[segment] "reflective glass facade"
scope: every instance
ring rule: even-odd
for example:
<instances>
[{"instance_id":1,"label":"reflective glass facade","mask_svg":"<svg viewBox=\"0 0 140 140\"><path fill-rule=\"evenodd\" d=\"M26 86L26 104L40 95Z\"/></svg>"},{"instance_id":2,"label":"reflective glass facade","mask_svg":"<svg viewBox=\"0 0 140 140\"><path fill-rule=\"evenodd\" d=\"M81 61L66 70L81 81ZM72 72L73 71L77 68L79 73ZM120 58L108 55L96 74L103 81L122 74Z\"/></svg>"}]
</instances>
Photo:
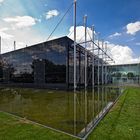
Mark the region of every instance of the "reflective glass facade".
<instances>
[{"instance_id":1,"label":"reflective glass facade","mask_svg":"<svg viewBox=\"0 0 140 140\"><path fill-rule=\"evenodd\" d=\"M116 65L108 66L108 81L109 83L120 84L140 84L140 63L138 64L134 64L120 65Z\"/></svg>"},{"instance_id":2,"label":"reflective glass facade","mask_svg":"<svg viewBox=\"0 0 140 140\"><path fill-rule=\"evenodd\" d=\"M76 68L77 72L76 70L77 76L77 86L79 87L83 85L84 85L85 80L84 75L85 77L85 49L83 47L79 46L77 46L77 52L76 56L77 54L76 65L77 67ZM68 80L69 86L73 85L73 80L74 76L73 78L74 64L74 58L73 54L74 56L74 51L72 46L70 46L68 52L68 71L69 75L68 76ZM91 85L92 73L92 64L91 59L92 61L92 55L91 53L87 51L87 72L88 70L87 75L88 73L87 78L87 82L89 87Z\"/></svg>"},{"instance_id":3,"label":"reflective glass facade","mask_svg":"<svg viewBox=\"0 0 140 140\"><path fill-rule=\"evenodd\" d=\"M40 83L38 84L45 83L65 83L66 81L66 72L67 48L67 44L66 39L63 38L52 41L46 42L29 47L15 51L4 54L1 56L0 69L1 75L0 73L1 82L8 83Z\"/></svg>"},{"instance_id":4,"label":"reflective glass facade","mask_svg":"<svg viewBox=\"0 0 140 140\"><path fill-rule=\"evenodd\" d=\"M67 37L63 37L54 40L38 44L28 47L14 51L6 53L1 55L0 64L0 82L2 83L9 84L20 83L20 84L24 83L28 84L45 85L57 85L63 85L66 87L73 86L73 69L74 63L73 58L73 41ZM84 84L84 76L85 50L82 46L78 45L77 46L77 84L80 85ZM92 76L90 70L91 72L91 60L92 56L88 51L88 68L87 68L89 72L88 79L88 84L90 85L91 80Z\"/></svg>"}]
</instances>

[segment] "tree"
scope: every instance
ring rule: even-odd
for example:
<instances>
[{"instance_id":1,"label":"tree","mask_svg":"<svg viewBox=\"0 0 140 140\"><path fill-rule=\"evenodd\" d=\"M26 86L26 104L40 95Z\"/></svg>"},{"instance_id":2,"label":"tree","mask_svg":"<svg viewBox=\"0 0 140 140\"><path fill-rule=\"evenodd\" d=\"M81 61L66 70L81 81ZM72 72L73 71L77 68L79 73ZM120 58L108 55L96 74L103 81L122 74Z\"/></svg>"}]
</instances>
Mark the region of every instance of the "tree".
<instances>
[{"instance_id":1,"label":"tree","mask_svg":"<svg viewBox=\"0 0 140 140\"><path fill-rule=\"evenodd\" d=\"M132 72L128 72L127 75L128 79L130 79L134 77L134 73Z\"/></svg>"}]
</instances>

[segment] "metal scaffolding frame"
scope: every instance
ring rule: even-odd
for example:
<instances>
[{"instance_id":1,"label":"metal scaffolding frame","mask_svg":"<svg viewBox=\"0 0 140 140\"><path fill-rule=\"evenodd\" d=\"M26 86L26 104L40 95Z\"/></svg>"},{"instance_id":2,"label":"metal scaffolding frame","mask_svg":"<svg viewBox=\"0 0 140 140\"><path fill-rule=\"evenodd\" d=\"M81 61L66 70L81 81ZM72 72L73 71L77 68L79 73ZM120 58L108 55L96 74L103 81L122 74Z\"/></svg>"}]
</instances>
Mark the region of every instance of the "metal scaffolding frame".
<instances>
[{"instance_id":1,"label":"metal scaffolding frame","mask_svg":"<svg viewBox=\"0 0 140 140\"><path fill-rule=\"evenodd\" d=\"M100 47L100 40L98 36L97 45L95 42L94 26L92 26L91 29L92 31L92 35L91 40L87 40L87 35L85 32L85 38L86 38L84 42L81 42L77 44L80 45L85 44L85 52L89 51L88 49L87 51L87 43L92 43L92 49L90 51L91 52L93 56L92 57L92 87L96 86L95 85L95 74L94 70L95 64L95 57L96 59L98 64L97 65L98 69L97 78L97 85L103 84L107 84L107 69L106 65L108 65L108 62L112 62L115 63L115 62L107 53L107 47L106 45L104 49L104 43L102 39L102 44ZM85 62L87 62L87 56L85 53ZM94 51L96 50L98 53L99 54L95 55ZM87 86L87 82L86 84L87 80L85 83L85 89ZM85 72L87 76L87 69L85 69ZM100 71L101 73L101 78L100 77ZM87 67L87 66L88 65L84 66ZM85 31L86 33L86 28ZM100 57L101 55L101 59ZM100 78L101 80L100 82Z\"/></svg>"},{"instance_id":2,"label":"metal scaffolding frame","mask_svg":"<svg viewBox=\"0 0 140 140\"><path fill-rule=\"evenodd\" d=\"M84 20L85 34L85 90L87 87L87 41L86 43L87 39L87 15L84 16Z\"/></svg>"},{"instance_id":3,"label":"metal scaffolding frame","mask_svg":"<svg viewBox=\"0 0 140 140\"><path fill-rule=\"evenodd\" d=\"M74 0L74 90L75 92L77 87L76 76L76 49L77 51L76 42L76 6L77 2L78 1Z\"/></svg>"},{"instance_id":4,"label":"metal scaffolding frame","mask_svg":"<svg viewBox=\"0 0 140 140\"><path fill-rule=\"evenodd\" d=\"M103 85L108 83L107 80L108 82L107 75L107 65L112 62L113 63L115 63L115 61L108 55L107 50L107 43L104 42L104 40L100 41L99 36L96 44L95 41L95 33L94 26L91 27L92 32L92 36L91 40L90 40L83 42L78 43L78 45L86 44L87 43L91 43L92 48L91 50L87 50L85 47L85 52L89 51L91 52L93 56L92 57L92 86L94 89L95 83L95 65L97 68L97 83L98 87L100 84ZM97 51L97 54L95 54L95 51ZM100 46L100 42L102 43ZM96 61L96 65L95 63Z\"/></svg>"},{"instance_id":5,"label":"metal scaffolding frame","mask_svg":"<svg viewBox=\"0 0 140 140\"><path fill-rule=\"evenodd\" d=\"M92 44L92 55L93 53L92 60L92 87L96 86L95 85L95 84L94 77L95 79L94 72L95 69L94 68L95 63L94 65L94 44L93 42ZM92 32L92 41L94 42L94 36L95 38L94 31L94 26L93 24L91 28Z\"/></svg>"}]
</instances>

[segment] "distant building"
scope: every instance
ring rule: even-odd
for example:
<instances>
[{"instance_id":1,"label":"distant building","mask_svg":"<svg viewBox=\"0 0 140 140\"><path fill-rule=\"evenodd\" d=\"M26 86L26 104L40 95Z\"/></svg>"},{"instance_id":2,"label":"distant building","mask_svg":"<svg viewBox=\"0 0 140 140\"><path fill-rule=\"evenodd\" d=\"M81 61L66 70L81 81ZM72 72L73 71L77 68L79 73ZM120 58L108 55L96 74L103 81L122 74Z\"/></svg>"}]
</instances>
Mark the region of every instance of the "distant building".
<instances>
[{"instance_id":1,"label":"distant building","mask_svg":"<svg viewBox=\"0 0 140 140\"><path fill-rule=\"evenodd\" d=\"M140 84L140 63L135 63L137 64L128 64L116 65L112 65L108 66L108 83L119 84Z\"/></svg>"}]
</instances>

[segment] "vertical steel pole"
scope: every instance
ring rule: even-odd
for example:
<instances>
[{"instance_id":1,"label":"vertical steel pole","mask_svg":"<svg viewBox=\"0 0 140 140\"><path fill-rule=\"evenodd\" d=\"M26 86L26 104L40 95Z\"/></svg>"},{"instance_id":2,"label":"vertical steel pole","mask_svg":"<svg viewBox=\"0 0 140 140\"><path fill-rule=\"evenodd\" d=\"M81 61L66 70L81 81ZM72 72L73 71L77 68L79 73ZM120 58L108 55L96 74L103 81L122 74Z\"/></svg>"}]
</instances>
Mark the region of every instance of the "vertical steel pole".
<instances>
[{"instance_id":1,"label":"vertical steel pole","mask_svg":"<svg viewBox=\"0 0 140 140\"><path fill-rule=\"evenodd\" d=\"M85 90L87 87L87 15L84 16L84 20L85 34Z\"/></svg>"},{"instance_id":2,"label":"vertical steel pole","mask_svg":"<svg viewBox=\"0 0 140 140\"><path fill-rule=\"evenodd\" d=\"M97 108L98 112L98 118L99 118L100 106L100 89L98 85L98 89L97 93L98 91L97 96L97 100L98 110Z\"/></svg>"},{"instance_id":3,"label":"vertical steel pole","mask_svg":"<svg viewBox=\"0 0 140 140\"><path fill-rule=\"evenodd\" d=\"M87 131L87 124L88 120L87 119L88 115L87 112L88 114L87 110L88 112L87 107L87 90L85 90L85 134Z\"/></svg>"},{"instance_id":4,"label":"vertical steel pole","mask_svg":"<svg viewBox=\"0 0 140 140\"><path fill-rule=\"evenodd\" d=\"M86 92L87 84L87 15L84 16L84 20L85 34L85 134L87 131L87 90Z\"/></svg>"},{"instance_id":5,"label":"vertical steel pole","mask_svg":"<svg viewBox=\"0 0 140 140\"><path fill-rule=\"evenodd\" d=\"M99 32L98 35L98 87L100 83L100 72L99 67L100 69L99 65L99 61L100 57L99 59L100 47L99 36Z\"/></svg>"},{"instance_id":6,"label":"vertical steel pole","mask_svg":"<svg viewBox=\"0 0 140 140\"><path fill-rule=\"evenodd\" d=\"M107 84L107 60L105 56L105 64L106 62L105 67L105 84ZM105 43L105 53L107 53L107 43Z\"/></svg>"},{"instance_id":7,"label":"vertical steel pole","mask_svg":"<svg viewBox=\"0 0 140 140\"><path fill-rule=\"evenodd\" d=\"M100 95L99 91L100 92L99 86L100 84L100 79L99 81L100 77L100 69L99 65L100 61L99 63L100 59L99 57L100 53L99 55L100 51L100 46L99 37L100 33L98 33L98 93L97 98L98 96L97 100L98 108L98 119L99 117L99 112L100 108L99 103Z\"/></svg>"},{"instance_id":8,"label":"vertical steel pole","mask_svg":"<svg viewBox=\"0 0 140 140\"><path fill-rule=\"evenodd\" d=\"M92 125L94 125L94 120L95 118L94 119L95 115L95 96L94 87L95 85L94 76L95 78L94 73L95 75L94 70L94 64L95 66L94 59L94 41L95 37L94 32L94 26L93 24L91 28L92 32L92 100L93 106L92 104L93 108L92 113L93 117L92 115L93 119Z\"/></svg>"},{"instance_id":9,"label":"vertical steel pole","mask_svg":"<svg viewBox=\"0 0 140 140\"><path fill-rule=\"evenodd\" d=\"M77 119L77 114L76 116L77 112L77 103L76 102L77 98L77 94L78 93L74 92L74 135L76 135L76 131L77 127L76 123Z\"/></svg>"},{"instance_id":10,"label":"vertical steel pole","mask_svg":"<svg viewBox=\"0 0 140 140\"><path fill-rule=\"evenodd\" d=\"M74 0L74 133L76 136L76 118L77 120L76 111L77 110L76 103L76 97L77 99L76 95L77 97L76 92L77 85L76 78L76 6L77 0Z\"/></svg>"},{"instance_id":11,"label":"vertical steel pole","mask_svg":"<svg viewBox=\"0 0 140 140\"><path fill-rule=\"evenodd\" d=\"M76 80L76 4L77 0L74 0L74 90L75 92L77 87Z\"/></svg>"},{"instance_id":12,"label":"vertical steel pole","mask_svg":"<svg viewBox=\"0 0 140 140\"><path fill-rule=\"evenodd\" d=\"M92 125L94 125L94 121L95 117L94 119L95 115L95 95L94 88L92 88L92 108L93 106L92 110L92 114L93 120Z\"/></svg>"},{"instance_id":13,"label":"vertical steel pole","mask_svg":"<svg viewBox=\"0 0 140 140\"><path fill-rule=\"evenodd\" d=\"M103 114L103 106L104 102L103 98L104 98L103 90L104 78L103 79L104 75L104 50L103 52L104 46L104 40L102 40L102 71L101 69L102 73L102 84L101 91L102 89L101 94L101 110Z\"/></svg>"},{"instance_id":14,"label":"vertical steel pole","mask_svg":"<svg viewBox=\"0 0 140 140\"><path fill-rule=\"evenodd\" d=\"M92 49L93 53L92 60L92 88L94 89L95 82L94 79L94 26L92 26Z\"/></svg>"},{"instance_id":15,"label":"vertical steel pole","mask_svg":"<svg viewBox=\"0 0 140 140\"><path fill-rule=\"evenodd\" d=\"M104 55L103 52L104 54L103 50L104 46L104 41L102 39L102 86L104 83Z\"/></svg>"}]
</instances>

